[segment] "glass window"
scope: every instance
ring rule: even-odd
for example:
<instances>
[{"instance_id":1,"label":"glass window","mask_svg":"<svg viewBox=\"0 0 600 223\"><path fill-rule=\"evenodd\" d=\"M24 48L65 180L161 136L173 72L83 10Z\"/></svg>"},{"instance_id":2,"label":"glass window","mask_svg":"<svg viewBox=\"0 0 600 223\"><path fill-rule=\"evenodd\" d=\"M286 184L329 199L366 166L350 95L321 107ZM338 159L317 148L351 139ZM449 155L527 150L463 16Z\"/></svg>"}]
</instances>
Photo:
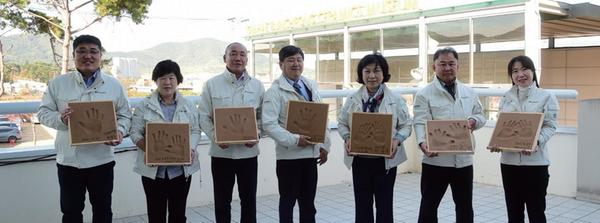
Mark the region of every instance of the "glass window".
<instances>
[{"instance_id":1,"label":"glass window","mask_svg":"<svg viewBox=\"0 0 600 223\"><path fill-rule=\"evenodd\" d=\"M524 14L511 14L509 15L504 15L480 18L473 19L474 42L475 46L473 59L474 61L474 84L509 84L511 83L507 75L506 67L511 58L524 54Z\"/></svg>"},{"instance_id":2,"label":"glass window","mask_svg":"<svg viewBox=\"0 0 600 223\"><path fill-rule=\"evenodd\" d=\"M281 74L282 72L279 65L279 51L284 47L288 45L290 45L288 40L281 40L283 41L272 42L271 48L272 52L272 58L271 62L272 72L272 76L271 81L278 78Z\"/></svg>"},{"instance_id":3,"label":"glass window","mask_svg":"<svg viewBox=\"0 0 600 223\"><path fill-rule=\"evenodd\" d=\"M437 49L448 47L453 47L459 54L459 62L458 60L459 67L457 75L458 80L464 83L469 83L469 65L470 61L469 54L470 47L469 46L469 24L468 20L457 20L451 21L427 24L427 29L428 39L427 44L428 54L428 69L429 67L428 81L433 80L434 70L432 69L433 65L433 55Z\"/></svg>"},{"instance_id":4,"label":"glass window","mask_svg":"<svg viewBox=\"0 0 600 223\"><path fill-rule=\"evenodd\" d=\"M253 45L253 56L254 68L253 75L259 80L263 82L267 82L270 80L271 70L270 62L271 60L271 52L270 43L258 43Z\"/></svg>"},{"instance_id":5,"label":"glass window","mask_svg":"<svg viewBox=\"0 0 600 223\"><path fill-rule=\"evenodd\" d=\"M279 50L285 46L289 45L289 41L285 40L281 41L266 43L258 43L254 44L254 67L255 77L263 82L271 82L278 77L281 73L279 66L279 61L278 56Z\"/></svg>"},{"instance_id":6,"label":"glass window","mask_svg":"<svg viewBox=\"0 0 600 223\"><path fill-rule=\"evenodd\" d=\"M321 82L339 83L343 83L344 77L344 57L343 50L344 52L343 34L333 34L335 35L320 36L318 37L319 49L319 54L318 58L319 66L318 81Z\"/></svg>"},{"instance_id":7,"label":"glass window","mask_svg":"<svg viewBox=\"0 0 600 223\"><path fill-rule=\"evenodd\" d=\"M370 31L358 32L350 34L350 41L351 51L350 55L351 59L351 70L350 74L352 83L356 81L356 77L358 62L366 55L378 52L381 52L380 30L372 30Z\"/></svg>"},{"instance_id":8,"label":"glass window","mask_svg":"<svg viewBox=\"0 0 600 223\"><path fill-rule=\"evenodd\" d=\"M304 77L315 80L317 69L316 67L317 63L317 47L316 43L317 43L316 37L309 37L305 38L295 39L295 46L301 48L304 54L304 70L302 74Z\"/></svg>"},{"instance_id":9,"label":"glass window","mask_svg":"<svg viewBox=\"0 0 600 223\"><path fill-rule=\"evenodd\" d=\"M383 30L383 54L388 62L389 66L389 71L391 75L389 82L391 84L400 84L404 86L411 86L416 84L420 81L411 76L411 70L415 69L415 73L419 65L419 39L418 26L410 26L408 27L402 27L386 29Z\"/></svg>"}]
</instances>

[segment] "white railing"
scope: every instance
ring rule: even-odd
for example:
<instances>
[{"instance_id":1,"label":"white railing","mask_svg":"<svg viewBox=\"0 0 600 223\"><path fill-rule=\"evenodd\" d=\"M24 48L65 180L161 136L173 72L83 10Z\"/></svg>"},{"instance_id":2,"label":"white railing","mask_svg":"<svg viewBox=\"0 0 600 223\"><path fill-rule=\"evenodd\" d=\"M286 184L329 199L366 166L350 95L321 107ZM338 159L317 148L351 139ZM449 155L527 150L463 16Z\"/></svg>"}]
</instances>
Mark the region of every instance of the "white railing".
<instances>
[{"instance_id":1,"label":"white railing","mask_svg":"<svg viewBox=\"0 0 600 223\"><path fill-rule=\"evenodd\" d=\"M42 145L40 146L21 148L11 151L0 151L0 160L16 160L24 158L46 156L56 154L53 145ZM36 113L40 104L40 101L31 101L27 102L0 102L0 114L11 114L32 113ZM338 98L347 96L357 89L343 89L341 90L324 90L318 91L323 98ZM578 94L576 90L560 89L546 89L555 95L559 100L576 99ZM501 96L508 90L505 89L474 88L475 92L479 94L479 96L486 97ZM402 87L400 88L393 88L392 92L399 94L414 94L421 88L415 87ZM135 145L127 138L115 149L118 150L125 150L134 148ZM144 98L130 98L129 101L131 107L136 106ZM199 96L187 96L186 98L190 99L193 101L199 101ZM564 131L573 133L575 130L572 128L565 128ZM336 126L334 123L329 126ZM492 126L495 122L491 122Z\"/></svg>"}]
</instances>

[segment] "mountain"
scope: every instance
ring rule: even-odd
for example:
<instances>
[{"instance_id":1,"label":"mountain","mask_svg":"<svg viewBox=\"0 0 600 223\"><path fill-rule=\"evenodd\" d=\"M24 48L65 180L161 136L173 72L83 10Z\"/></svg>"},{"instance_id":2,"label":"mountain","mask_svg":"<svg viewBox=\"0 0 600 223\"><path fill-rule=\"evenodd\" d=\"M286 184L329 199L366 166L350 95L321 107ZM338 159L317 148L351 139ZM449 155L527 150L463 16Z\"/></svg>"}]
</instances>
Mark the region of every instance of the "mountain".
<instances>
[{"instance_id":1,"label":"mountain","mask_svg":"<svg viewBox=\"0 0 600 223\"><path fill-rule=\"evenodd\" d=\"M53 63L52 54L49 38L47 35L40 35L22 34L20 35L2 36L0 39L3 45L3 51L5 63L11 63L22 64L30 62L37 62L37 61L49 63Z\"/></svg>"},{"instance_id":2,"label":"mountain","mask_svg":"<svg viewBox=\"0 0 600 223\"><path fill-rule=\"evenodd\" d=\"M210 38L203 38L201 39L178 43L163 43L148 49L139 51L123 52L110 52L106 53L108 57L117 57L138 58L138 66L142 75L150 75L155 65L160 61L167 59L177 62L181 68L183 74L210 73L218 74L222 72L224 67L224 63L222 58L224 50L228 43L218 40Z\"/></svg>"},{"instance_id":3,"label":"mountain","mask_svg":"<svg viewBox=\"0 0 600 223\"><path fill-rule=\"evenodd\" d=\"M212 73L217 74L222 72L224 68L224 63L222 58L224 50L228 43L218 40L210 38L204 38L186 42L175 42L163 43L148 49L138 51L124 52L105 52L102 59L108 59L114 57L118 57L137 58L139 70L142 75L151 75L152 70L159 61L167 59L171 59L179 64L184 75L202 73ZM20 34L0 38L4 47L5 63L15 63L20 64L37 61L49 63L53 63L49 40L47 36L41 35Z\"/></svg>"}]
</instances>

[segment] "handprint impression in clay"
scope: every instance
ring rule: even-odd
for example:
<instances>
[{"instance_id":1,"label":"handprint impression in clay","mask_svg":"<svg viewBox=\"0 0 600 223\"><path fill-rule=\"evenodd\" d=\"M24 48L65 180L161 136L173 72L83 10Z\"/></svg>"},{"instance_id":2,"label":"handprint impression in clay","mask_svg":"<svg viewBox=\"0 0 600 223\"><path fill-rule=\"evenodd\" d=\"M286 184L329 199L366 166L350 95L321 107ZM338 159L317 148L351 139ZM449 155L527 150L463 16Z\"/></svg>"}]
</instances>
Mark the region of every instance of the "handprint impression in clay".
<instances>
[{"instance_id":1,"label":"handprint impression in clay","mask_svg":"<svg viewBox=\"0 0 600 223\"><path fill-rule=\"evenodd\" d=\"M242 117L242 115L238 114L230 114L228 117L228 122L224 123L224 125L222 126L224 130L228 131L235 136L244 137L246 136L244 134L245 126L248 120L247 117Z\"/></svg>"},{"instance_id":2,"label":"handprint impression in clay","mask_svg":"<svg viewBox=\"0 0 600 223\"><path fill-rule=\"evenodd\" d=\"M154 144L154 151L157 157L167 157L171 156L176 155L175 149L174 151L172 143L174 139L170 139L168 134L163 130L160 130L156 133L152 133L152 137Z\"/></svg>"},{"instance_id":3,"label":"handprint impression in clay","mask_svg":"<svg viewBox=\"0 0 600 223\"><path fill-rule=\"evenodd\" d=\"M511 120L507 122L503 122L502 127L502 128L496 136L504 139L516 136L517 137L526 138L530 137L534 134L532 128L531 130L532 125L531 121L529 121L521 119L522 120L515 121L517 120Z\"/></svg>"},{"instance_id":4,"label":"handprint impression in clay","mask_svg":"<svg viewBox=\"0 0 600 223\"><path fill-rule=\"evenodd\" d=\"M100 112L97 108L91 108L85 111L84 119L77 121L77 123L80 127L84 134L88 136L97 136L101 134L107 135L113 132L108 131L110 132L102 132L102 122L104 118L104 114Z\"/></svg>"},{"instance_id":5,"label":"handprint impression in clay","mask_svg":"<svg viewBox=\"0 0 600 223\"><path fill-rule=\"evenodd\" d=\"M371 122L369 123L363 123L359 125L358 134L354 137L356 145L351 148L356 149L363 148L380 149L385 149L386 142L385 139L385 132L380 126L382 125L378 122ZM361 152L360 150L355 152ZM385 151L379 151L381 153Z\"/></svg>"},{"instance_id":6,"label":"handprint impression in clay","mask_svg":"<svg viewBox=\"0 0 600 223\"><path fill-rule=\"evenodd\" d=\"M181 157L186 157L187 155L185 148L187 143L183 136L178 135L174 135L172 136L171 137L171 144L167 145L167 147L166 151L172 153L172 154L176 154L178 152L180 153Z\"/></svg>"},{"instance_id":7,"label":"handprint impression in clay","mask_svg":"<svg viewBox=\"0 0 600 223\"><path fill-rule=\"evenodd\" d=\"M300 120L295 120L291 123L299 130L299 134L305 135L309 135L311 131L311 125L314 124L313 122L317 115L311 108L305 108L307 107L300 109L299 114Z\"/></svg>"}]
</instances>

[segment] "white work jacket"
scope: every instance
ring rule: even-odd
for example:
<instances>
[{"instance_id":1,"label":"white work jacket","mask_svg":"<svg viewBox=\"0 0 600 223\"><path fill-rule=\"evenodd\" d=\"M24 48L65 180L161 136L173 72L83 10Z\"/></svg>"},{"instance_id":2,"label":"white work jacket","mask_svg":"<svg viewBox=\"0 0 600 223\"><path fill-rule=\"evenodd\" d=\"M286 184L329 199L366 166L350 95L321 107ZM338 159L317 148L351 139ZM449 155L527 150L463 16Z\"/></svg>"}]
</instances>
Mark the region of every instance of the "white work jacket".
<instances>
[{"instance_id":1,"label":"white work jacket","mask_svg":"<svg viewBox=\"0 0 600 223\"><path fill-rule=\"evenodd\" d=\"M385 158L385 166L387 170L397 166L407 160L404 144L404 140L409 137L412 131L412 121L405 100L401 96L397 96L392 93L388 87L384 84L383 92L384 96L380 103L378 113L383 113L392 114L393 125L394 127L392 133L393 138L398 140L402 144L398 145L394 158L389 159ZM340 112L338 114L338 132L345 142L350 139L352 122L351 116L353 112L362 112L363 101L362 100L362 95L365 90L365 86L363 86L354 93L347 97L346 101ZM353 156L349 156L344 150L344 163L350 170L353 160Z\"/></svg>"}]
</instances>

